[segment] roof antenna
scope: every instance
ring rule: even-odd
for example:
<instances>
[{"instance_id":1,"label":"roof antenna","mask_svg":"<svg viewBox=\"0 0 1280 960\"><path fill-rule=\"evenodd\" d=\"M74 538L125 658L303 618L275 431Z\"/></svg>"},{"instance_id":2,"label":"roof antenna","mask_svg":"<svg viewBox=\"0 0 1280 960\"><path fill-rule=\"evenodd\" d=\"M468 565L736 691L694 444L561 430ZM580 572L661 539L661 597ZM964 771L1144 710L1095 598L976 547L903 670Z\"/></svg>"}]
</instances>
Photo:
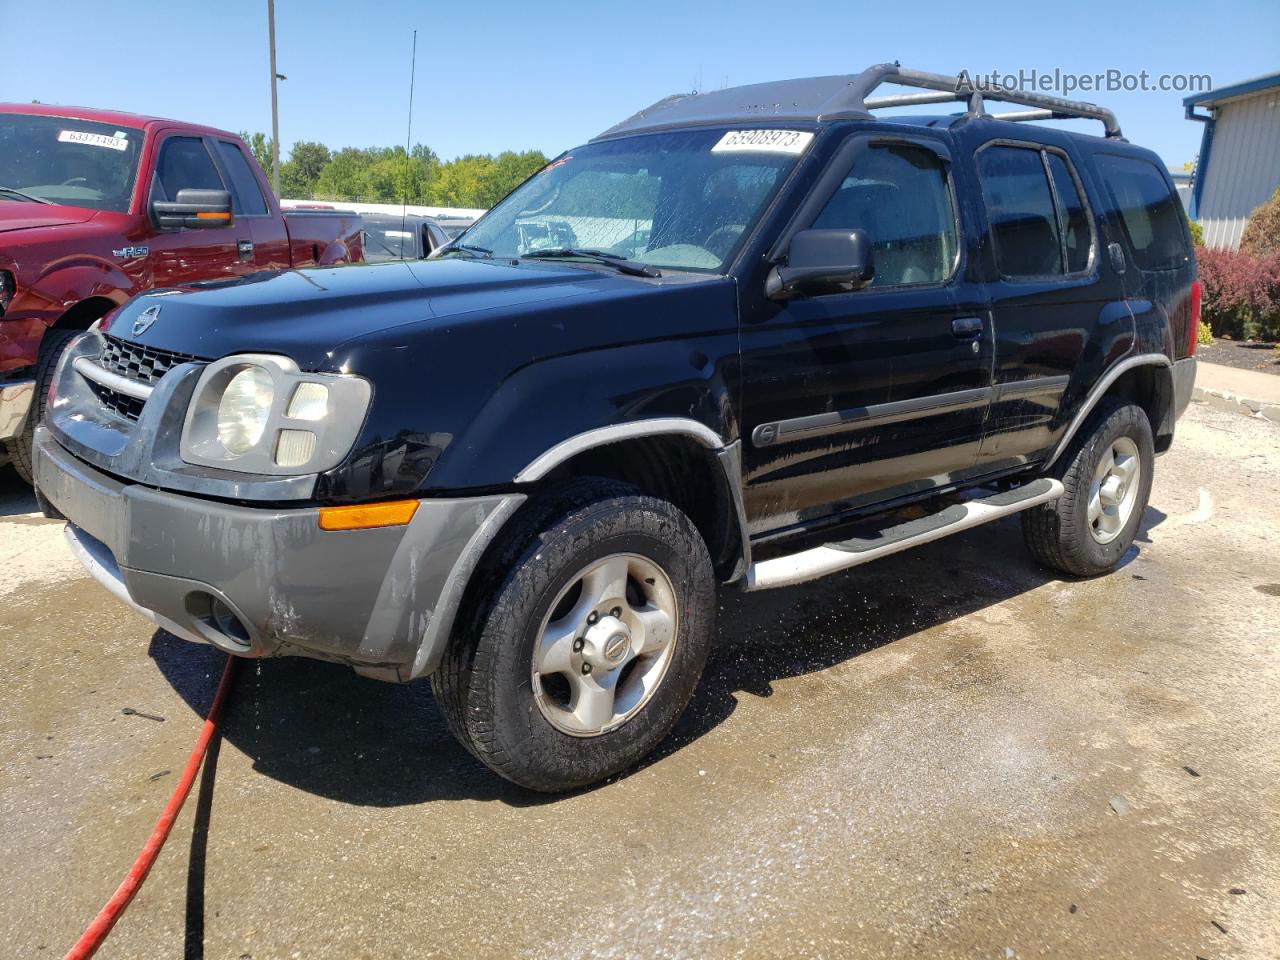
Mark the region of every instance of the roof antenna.
<instances>
[{"instance_id":1,"label":"roof antenna","mask_svg":"<svg viewBox=\"0 0 1280 960\"><path fill-rule=\"evenodd\" d=\"M411 74L409 92L408 123L406 138L406 173L402 197L401 253L403 259L407 217L407 206L411 167L410 147L412 135L412 120L414 85L416 66L416 28L413 32L411 63ZM414 254L418 244L414 243Z\"/></svg>"}]
</instances>

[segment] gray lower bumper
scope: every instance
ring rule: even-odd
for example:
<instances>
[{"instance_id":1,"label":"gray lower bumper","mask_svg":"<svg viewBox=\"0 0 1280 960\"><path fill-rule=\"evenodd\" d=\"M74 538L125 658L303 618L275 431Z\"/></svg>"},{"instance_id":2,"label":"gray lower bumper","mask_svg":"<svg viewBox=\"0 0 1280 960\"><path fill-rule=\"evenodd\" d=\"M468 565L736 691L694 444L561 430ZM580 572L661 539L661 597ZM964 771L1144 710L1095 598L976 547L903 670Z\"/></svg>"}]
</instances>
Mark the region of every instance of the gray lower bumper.
<instances>
[{"instance_id":1,"label":"gray lower bumper","mask_svg":"<svg viewBox=\"0 0 1280 960\"><path fill-rule=\"evenodd\" d=\"M524 498L516 495L422 501L408 526L341 532L320 531L317 508L287 509L236 506L121 482L73 457L41 426L36 433L34 465L37 488L70 522L72 547L103 585L165 627L189 639L207 641L236 654L251 656L294 654L348 662L363 673L403 682L431 672L439 662L466 584L485 547Z\"/></svg>"},{"instance_id":2,"label":"gray lower bumper","mask_svg":"<svg viewBox=\"0 0 1280 960\"><path fill-rule=\"evenodd\" d=\"M0 383L0 440L11 438L21 433L33 402L36 385L34 379L11 381Z\"/></svg>"},{"instance_id":3,"label":"gray lower bumper","mask_svg":"<svg viewBox=\"0 0 1280 960\"><path fill-rule=\"evenodd\" d=\"M1191 400L1196 375L1197 361L1193 356L1173 362L1172 377L1174 392L1174 419L1180 418L1188 406Z\"/></svg>"}]
</instances>

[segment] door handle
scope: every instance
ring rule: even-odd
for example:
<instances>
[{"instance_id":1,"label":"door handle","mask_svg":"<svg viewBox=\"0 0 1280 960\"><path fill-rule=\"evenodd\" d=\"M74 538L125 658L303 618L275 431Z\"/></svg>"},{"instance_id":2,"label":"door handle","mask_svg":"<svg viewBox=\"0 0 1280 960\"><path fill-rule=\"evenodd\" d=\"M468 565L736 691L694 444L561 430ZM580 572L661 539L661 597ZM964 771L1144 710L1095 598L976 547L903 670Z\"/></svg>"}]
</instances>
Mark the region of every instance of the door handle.
<instances>
[{"instance_id":1,"label":"door handle","mask_svg":"<svg viewBox=\"0 0 1280 960\"><path fill-rule=\"evenodd\" d=\"M984 325L982 319L978 317L953 318L952 325L953 334L958 337L964 339L977 338L981 336Z\"/></svg>"},{"instance_id":2,"label":"door handle","mask_svg":"<svg viewBox=\"0 0 1280 960\"><path fill-rule=\"evenodd\" d=\"M248 240L238 240L237 245L238 256L242 260L247 260L252 259L254 251L254 245L252 241Z\"/></svg>"}]
</instances>

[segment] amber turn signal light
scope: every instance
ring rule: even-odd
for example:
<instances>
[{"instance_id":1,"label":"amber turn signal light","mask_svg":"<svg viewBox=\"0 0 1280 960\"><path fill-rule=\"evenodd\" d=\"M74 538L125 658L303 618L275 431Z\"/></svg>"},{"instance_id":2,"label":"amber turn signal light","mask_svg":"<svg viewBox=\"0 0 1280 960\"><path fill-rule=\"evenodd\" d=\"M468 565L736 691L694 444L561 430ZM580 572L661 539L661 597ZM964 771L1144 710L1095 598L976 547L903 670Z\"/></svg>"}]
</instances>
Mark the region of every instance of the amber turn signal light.
<instances>
[{"instance_id":1,"label":"amber turn signal light","mask_svg":"<svg viewBox=\"0 0 1280 960\"><path fill-rule=\"evenodd\" d=\"M227 212L213 212L203 211L196 213L196 218L203 220L210 220L229 221L231 218L231 214Z\"/></svg>"},{"instance_id":2,"label":"amber turn signal light","mask_svg":"<svg viewBox=\"0 0 1280 960\"><path fill-rule=\"evenodd\" d=\"M345 531L406 525L411 521L420 502L416 500L402 500L375 504L326 508L320 508L318 522L321 529L327 531Z\"/></svg>"}]
</instances>

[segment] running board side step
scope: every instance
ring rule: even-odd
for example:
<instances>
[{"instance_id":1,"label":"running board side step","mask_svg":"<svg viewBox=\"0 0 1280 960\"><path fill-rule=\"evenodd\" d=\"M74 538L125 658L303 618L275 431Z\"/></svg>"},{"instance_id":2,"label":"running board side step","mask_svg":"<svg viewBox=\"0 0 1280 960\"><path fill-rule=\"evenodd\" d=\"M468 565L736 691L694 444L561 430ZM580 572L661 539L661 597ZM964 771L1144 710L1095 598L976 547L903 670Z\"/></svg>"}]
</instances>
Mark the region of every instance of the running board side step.
<instances>
[{"instance_id":1,"label":"running board side step","mask_svg":"<svg viewBox=\"0 0 1280 960\"><path fill-rule=\"evenodd\" d=\"M1041 478L1022 486L984 498L951 505L936 513L881 530L876 536L851 539L752 564L746 575L746 589L752 591L795 585L862 564L1001 518L1058 498L1064 493L1063 484L1057 479Z\"/></svg>"}]
</instances>

